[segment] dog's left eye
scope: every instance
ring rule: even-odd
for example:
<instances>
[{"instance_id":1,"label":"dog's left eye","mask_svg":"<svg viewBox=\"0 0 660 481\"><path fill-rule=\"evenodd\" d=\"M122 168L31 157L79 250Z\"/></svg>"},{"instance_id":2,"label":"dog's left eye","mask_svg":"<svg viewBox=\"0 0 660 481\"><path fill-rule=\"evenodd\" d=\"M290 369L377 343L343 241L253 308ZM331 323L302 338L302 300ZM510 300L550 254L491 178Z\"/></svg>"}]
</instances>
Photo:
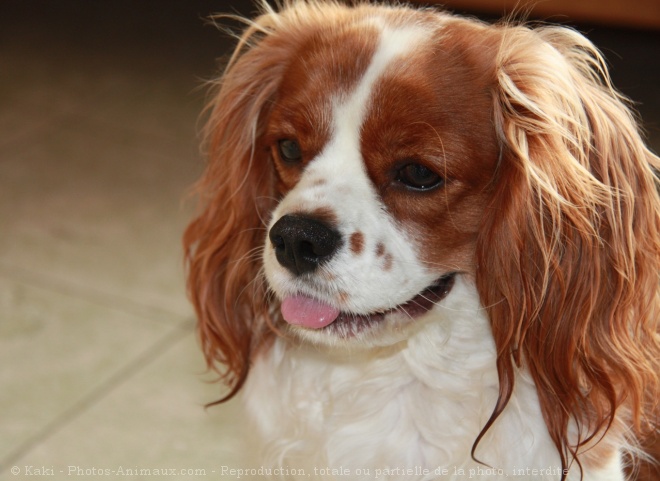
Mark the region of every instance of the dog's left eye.
<instances>
[{"instance_id":1,"label":"dog's left eye","mask_svg":"<svg viewBox=\"0 0 660 481\"><path fill-rule=\"evenodd\" d=\"M410 163L403 166L398 172L397 180L410 188L417 190L428 190L437 187L443 183L443 179L433 171L423 165L415 163Z\"/></svg>"},{"instance_id":2,"label":"dog's left eye","mask_svg":"<svg viewBox=\"0 0 660 481\"><path fill-rule=\"evenodd\" d=\"M298 162L302 160L302 152L299 144L296 140L288 139L283 139L278 142L278 151L281 158L284 162L290 163L294 163Z\"/></svg>"}]
</instances>

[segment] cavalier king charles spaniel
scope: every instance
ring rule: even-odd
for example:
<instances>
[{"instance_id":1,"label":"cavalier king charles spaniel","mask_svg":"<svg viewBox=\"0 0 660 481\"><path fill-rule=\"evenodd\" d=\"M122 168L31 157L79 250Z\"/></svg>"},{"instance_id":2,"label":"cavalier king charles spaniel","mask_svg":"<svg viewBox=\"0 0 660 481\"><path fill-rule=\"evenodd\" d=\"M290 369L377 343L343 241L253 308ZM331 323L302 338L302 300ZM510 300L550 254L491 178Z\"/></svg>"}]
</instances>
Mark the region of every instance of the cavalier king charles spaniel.
<instances>
[{"instance_id":1,"label":"cavalier king charles spaniel","mask_svg":"<svg viewBox=\"0 0 660 481\"><path fill-rule=\"evenodd\" d=\"M659 341L660 203L656 174L660 160L645 147L627 100L614 90L601 55L589 41L571 28L504 23L492 25L434 10L360 3L351 7L327 1L287 1L278 12L264 4L262 16L248 22L210 104L207 127L208 166L196 188L201 209L184 234L189 292L198 316L202 348L208 362L230 387L228 399L240 390L262 444L260 463L287 479L489 479L622 481L629 458L642 456L637 439L655 426L659 388Z\"/></svg>"}]
</instances>

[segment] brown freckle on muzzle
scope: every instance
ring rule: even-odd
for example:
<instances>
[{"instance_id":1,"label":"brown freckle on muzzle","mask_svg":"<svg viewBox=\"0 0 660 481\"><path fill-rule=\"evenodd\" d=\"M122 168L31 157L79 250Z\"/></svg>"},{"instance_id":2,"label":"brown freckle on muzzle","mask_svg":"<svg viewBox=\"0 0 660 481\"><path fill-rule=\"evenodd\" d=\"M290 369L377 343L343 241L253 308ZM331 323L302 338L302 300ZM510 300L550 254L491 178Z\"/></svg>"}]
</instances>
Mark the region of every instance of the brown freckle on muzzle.
<instances>
[{"instance_id":1,"label":"brown freckle on muzzle","mask_svg":"<svg viewBox=\"0 0 660 481\"><path fill-rule=\"evenodd\" d=\"M388 271L392 268L393 264L393 256L389 253L387 253L384 258L383 270Z\"/></svg>"},{"instance_id":2,"label":"brown freckle on muzzle","mask_svg":"<svg viewBox=\"0 0 660 481\"><path fill-rule=\"evenodd\" d=\"M325 270L321 270L318 275L325 281L328 282L334 282L337 278L337 276L331 272L329 272Z\"/></svg>"},{"instance_id":3,"label":"brown freckle on muzzle","mask_svg":"<svg viewBox=\"0 0 660 481\"><path fill-rule=\"evenodd\" d=\"M350 249L353 254L358 255L363 251L364 247L364 235L361 231L357 231L350 235Z\"/></svg>"},{"instance_id":4,"label":"brown freckle on muzzle","mask_svg":"<svg viewBox=\"0 0 660 481\"><path fill-rule=\"evenodd\" d=\"M300 212L301 215L307 216L319 221L327 224L330 226L335 227L339 225L339 221L337 216L335 212L332 208L328 207L321 207L309 212Z\"/></svg>"},{"instance_id":5,"label":"brown freckle on muzzle","mask_svg":"<svg viewBox=\"0 0 660 481\"><path fill-rule=\"evenodd\" d=\"M393 264L393 257L391 253L387 252L385 245L380 241L376 246L376 254L377 258L383 258L382 270L387 271L392 270Z\"/></svg>"},{"instance_id":6,"label":"brown freckle on muzzle","mask_svg":"<svg viewBox=\"0 0 660 481\"><path fill-rule=\"evenodd\" d=\"M312 187L319 187L324 185L327 183L326 179L322 178L318 178L320 179L316 179L312 184Z\"/></svg>"}]
</instances>

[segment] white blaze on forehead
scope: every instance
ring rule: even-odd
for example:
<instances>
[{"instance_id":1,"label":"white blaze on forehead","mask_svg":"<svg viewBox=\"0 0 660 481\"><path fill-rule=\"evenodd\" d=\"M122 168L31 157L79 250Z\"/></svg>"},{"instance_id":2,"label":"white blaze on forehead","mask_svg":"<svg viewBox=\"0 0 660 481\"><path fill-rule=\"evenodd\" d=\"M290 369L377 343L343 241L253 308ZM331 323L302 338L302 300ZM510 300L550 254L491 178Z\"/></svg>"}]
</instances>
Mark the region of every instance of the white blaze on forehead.
<instances>
[{"instance_id":1,"label":"white blaze on forehead","mask_svg":"<svg viewBox=\"0 0 660 481\"><path fill-rule=\"evenodd\" d=\"M393 28L381 25L381 32L378 46L371 60L369 67L353 92L347 96L343 96L335 101L334 109L332 149L340 149L348 154L348 158L354 159L355 153L360 152L360 132L373 92L374 85L382 76L393 61L410 53L422 42L428 32L421 27L415 26L411 27Z\"/></svg>"}]
</instances>

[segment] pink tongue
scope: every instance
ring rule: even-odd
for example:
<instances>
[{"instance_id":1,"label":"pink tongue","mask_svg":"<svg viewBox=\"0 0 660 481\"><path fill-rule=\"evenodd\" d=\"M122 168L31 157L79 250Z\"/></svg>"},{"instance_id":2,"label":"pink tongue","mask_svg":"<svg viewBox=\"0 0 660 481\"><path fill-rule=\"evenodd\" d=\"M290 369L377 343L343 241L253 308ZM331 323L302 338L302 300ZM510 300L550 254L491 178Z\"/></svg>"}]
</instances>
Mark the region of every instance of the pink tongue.
<instances>
[{"instance_id":1,"label":"pink tongue","mask_svg":"<svg viewBox=\"0 0 660 481\"><path fill-rule=\"evenodd\" d=\"M287 322L293 325L297 325L317 329L322 328L330 324L339 316L340 312L338 309L306 296L300 295L287 297L282 301L281 308L282 315Z\"/></svg>"}]
</instances>

